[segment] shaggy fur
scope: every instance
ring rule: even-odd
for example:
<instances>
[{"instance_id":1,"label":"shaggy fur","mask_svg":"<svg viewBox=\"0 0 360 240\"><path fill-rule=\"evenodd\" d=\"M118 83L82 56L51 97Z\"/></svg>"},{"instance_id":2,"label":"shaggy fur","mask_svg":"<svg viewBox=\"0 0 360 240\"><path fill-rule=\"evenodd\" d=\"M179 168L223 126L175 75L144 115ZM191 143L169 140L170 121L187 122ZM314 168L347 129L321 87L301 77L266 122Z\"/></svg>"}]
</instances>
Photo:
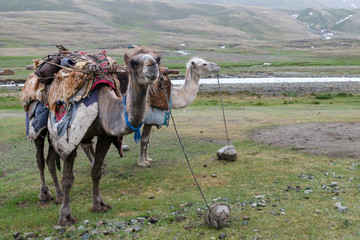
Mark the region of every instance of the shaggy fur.
<instances>
[{"instance_id":1,"label":"shaggy fur","mask_svg":"<svg viewBox=\"0 0 360 240\"><path fill-rule=\"evenodd\" d=\"M159 81L157 81L154 85L150 86L149 103L150 106L165 110L169 109L168 102L169 100L170 102L171 88L171 83L170 79L167 75L163 74L163 82ZM167 102L166 97L163 88L163 84L165 87L168 99L168 101Z\"/></svg>"},{"instance_id":2,"label":"shaggy fur","mask_svg":"<svg viewBox=\"0 0 360 240\"><path fill-rule=\"evenodd\" d=\"M80 90L83 86L86 81L91 81L93 78L93 74L82 73L78 71L61 70L57 73L53 82L50 87L48 101L49 99L49 110L53 113L56 109L58 101L62 101L66 102Z\"/></svg>"},{"instance_id":3,"label":"shaggy fur","mask_svg":"<svg viewBox=\"0 0 360 240\"><path fill-rule=\"evenodd\" d=\"M37 100L44 103L46 98L46 93L44 84L39 83L38 78L34 73L33 73L28 76L28 77L20 94L21 102L22 105L25 111L29 111L29 106L31 102Z\"/></svg>"}]
</instances>

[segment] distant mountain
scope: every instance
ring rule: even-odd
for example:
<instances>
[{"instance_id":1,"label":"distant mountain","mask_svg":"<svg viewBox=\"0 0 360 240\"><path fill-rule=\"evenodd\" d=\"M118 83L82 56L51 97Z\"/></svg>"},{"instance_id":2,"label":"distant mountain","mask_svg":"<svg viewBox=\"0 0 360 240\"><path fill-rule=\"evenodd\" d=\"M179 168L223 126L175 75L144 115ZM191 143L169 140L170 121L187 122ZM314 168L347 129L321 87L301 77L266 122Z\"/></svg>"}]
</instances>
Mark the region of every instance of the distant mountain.
<instances>
[{"instance_id":1,"label":"distant mountain","mask_svg":"<svg viewBox=\"0 0 360 240\"><path fill-rule=\"evenodd\" d=\"M250 6L265 7L271 8L284 9L291 9L295 10L296 9L315 8L319 9L328 8L339 8L352 9L356 9L360 8L360 0L167 0L170 1L193 2L202 3L225 4L228 4Z\"/></svg>"},{"instance_id":2,"label":"distant mountain","mask_svg":"<svg viewBox=\"0 0 360 240\"><path fill-rule=\"evenodd\" d=\"M53 46L60 43L70 47L103 48L116 48L130 44L145 44L160 45L165 48L174 48L184 43L195 47L248 44L257 41L267 42L342 37L360 38L360 11L353 9L320 9L310 8L294 10L270 8L283 4L293 8L297 6L314 3L332 4L339 3L350 3L346 1L324 0L269 0L265 1L253 0L227 0L227 2L261 4L266 7L243 6L237 5L200 3L200 0L195 3L168 1L166 2L139 0L0 0L0 48L27 48ZM360 0L351 0L354 5ZM222 0L211 0L220 4Z\"/></svg>"}]
</instances>

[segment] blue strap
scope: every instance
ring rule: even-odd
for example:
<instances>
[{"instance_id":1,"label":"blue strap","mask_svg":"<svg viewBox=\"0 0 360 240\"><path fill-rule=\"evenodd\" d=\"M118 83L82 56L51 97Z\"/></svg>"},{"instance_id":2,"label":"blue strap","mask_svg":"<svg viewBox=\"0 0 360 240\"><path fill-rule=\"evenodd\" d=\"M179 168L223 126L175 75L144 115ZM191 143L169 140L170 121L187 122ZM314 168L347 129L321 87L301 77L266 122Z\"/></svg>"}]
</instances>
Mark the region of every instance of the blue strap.
<instances>
[{"instance_id":1,"label":"blue strap","mask_svg":"<svg viewBox=\"0 0 360 240\"><path fill-rule=\"evenodd\" d=\"M134 139L137 144L139 142L141 138L141 134L140 130L141 126L142 128L143 122L141 122L140 126L136 128L132 126L133 125L129 122L126 110L126 95L124 95L123 100L124 109L125 119L127 125L133 132L134 130Z\"/></svg>"},{"instance_id":2,"label":"blue strap","mask_svg":"<svg viewBox=\"0 0 360 240\"><path fill-rule=\"evenodd\" d=\"M164 118L164 122L163 124L167 126L169 126L170 114L170 112L172 108L172 98L170 94L169 108L165 114Z\"/></svg>"}]
</instances>

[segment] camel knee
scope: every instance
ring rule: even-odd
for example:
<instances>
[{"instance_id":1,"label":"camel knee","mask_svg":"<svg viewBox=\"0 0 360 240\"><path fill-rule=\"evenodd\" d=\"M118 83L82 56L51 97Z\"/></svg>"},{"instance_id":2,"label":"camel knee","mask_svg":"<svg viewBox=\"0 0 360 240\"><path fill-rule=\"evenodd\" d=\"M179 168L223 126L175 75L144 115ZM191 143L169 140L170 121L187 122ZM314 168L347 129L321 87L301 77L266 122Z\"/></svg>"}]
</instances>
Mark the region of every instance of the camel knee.
<instances>
[{"instance_id":1,"label":"camel knee","mask_svg":"<svg viewBox=\"0 0 360 240\"><path fill-rule=\"evenodd\" d=\"M64 174L62 179L62 183L63 189L71 189L72 185L73 187L74 179L74 175L72 174Z\"/></svg>"}]
</instances>

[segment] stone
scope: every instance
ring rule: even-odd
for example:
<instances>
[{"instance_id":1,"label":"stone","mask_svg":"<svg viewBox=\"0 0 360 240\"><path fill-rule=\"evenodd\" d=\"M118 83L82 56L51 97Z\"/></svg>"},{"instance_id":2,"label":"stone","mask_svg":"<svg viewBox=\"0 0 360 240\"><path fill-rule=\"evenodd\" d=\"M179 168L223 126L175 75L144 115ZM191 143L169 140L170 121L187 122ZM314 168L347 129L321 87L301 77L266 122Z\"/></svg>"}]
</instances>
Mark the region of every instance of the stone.
<instances>
[{"instance_id":1,"label":"stone","mask_svg":"<svg viewBox=\"0 0 360 240\"><path fill-rule=\"evenodd\" d=\"M231 211L229 206L225 204L218 203L211 205L207 210L205 214L205 221L210 225L216 228L221 228L225 226L230 217Z\"/></svg>"},{"instance_id":2,"label":"stone","mask_svg":"<svg viewBox=\"0 0 360 240\"><path fill-rule=\"evenodd\" d=\"M227 145L217 151L217 158L220 160L235 161L237 158L237 153L235 147L232 145Z\"/></svg>"},{"instance_id":3,"label":"stone","mask_svg":"<svg viewBox=\"0 0 360 240\"><path fill-rule=\"evenodd\" d=\"M77 229L73 226L72 226L68 228L67 231L68 232L75 231Z\"/></svg>"},{"instance_id":4,"label":"stone","mask_svg":"<svg viewBox=\"0 0 360 240\"><path fill-rule=\"evenodd\" d=\"M15 73L11 70L5 69L7 70L0 70L0 75L15 75Z\"/></svg>"},{"instance_id":5,"label":"stone","mask_svg":"<svg viewBox=\"0 0 360 240\"><path fill-rule=\"evenodd\" d=\"M218 238L221 239L225 239L227 235L222 233L220 234L219 234Z\"/></svg>"},{"instance_id":6,"label":"stone","mask_svg":"<svg viewBox=\"0 0 360 240\"><path fill-rule=\"evenodd\" d=\"M151 224L156 224L158 221L158 219L151 217L150 216L149 221Z\"/></svg>"},{"instance_id":7,"label":"stone","mask_svg":"<svg viewBox=\"0 0 360 240\"><path fill-rule=\"evenodd\" d=\"M62 229L64 227L57 225L52 227L54 228L53 229L57 231Z\"/></svg>"},{"instance_id":8,"label":"stone","mask_svg":"<svg viewBox=\"0 0 360 240\"><path fill-rule=\"evenodd\" d=\"M52 237L46 237L48 238L44 238L44 240L52 240Z\"/></svg>"},{"instance_id":9,"label":"stone","mask_svg":"<svg viewBox=\"0 0 360 240\"><path fill-rule=\"evenodd\" d=\"M13 235L14 240L15 239L19 237L21 233L17 231L18 232L14 232Z\"/></svg>"},{"instance_id":10,"label":"stone","mask_svg":"<svg viewBox=\"0 0 360 240\"><path fill-rule=\"evenodd\" d=\"M26 70L35 70L34 67L34 65L27 65L26 68Z\"/></svg>"},{"instance_id":11,"label":"stone","mask_svg":"<svg viewBox=\"0 0 360 240\"><path fill-rule=\"evenodd\" d=\"M102 226L103 226L103 221L100 220L100 222L99 220L96 226L98 228Z\"/></svg>"},{"instance_id":12,"label":"stone","mask_svg":"<svg viewBox=\"0 0 360 240\"><path fill-rule=\"evenodd\" d=\"M91 222L88 220L84 220L83 224L86 225L87 225Z\"/></svg>"},{"instance_id":13,"label":"stone","mask_svg":"<svg viewBox=\"0 0 360 240\"><path fill-rule=\"evenodd\" d=\"M130 151L130 147L127 145L123 145L122 148L123 151Z\"/></svg>"},{"instance_id":14,"label":"stone","mask_svg":"<svg viewBox=\"0 0 360 240\"><path fill-rule=\"evenodd\" d=\"M344 212L348 211L348 207L346 206L341 206L343 205L339 202L335 203L334 205L338 210L340 213L346 213Z\"/></svg>"},{"instance_id":15,"label":"stone","mask_svg":"<svg viewBox=\"0 0 360 240\"><path fill-rule=\"evenodd\" d=\"M36 237L34 236L36 235L32 232L26 232L28 233L24 233L24 235L23 235L25 239L30 238Z\"/></svg>"}]
</instances>

